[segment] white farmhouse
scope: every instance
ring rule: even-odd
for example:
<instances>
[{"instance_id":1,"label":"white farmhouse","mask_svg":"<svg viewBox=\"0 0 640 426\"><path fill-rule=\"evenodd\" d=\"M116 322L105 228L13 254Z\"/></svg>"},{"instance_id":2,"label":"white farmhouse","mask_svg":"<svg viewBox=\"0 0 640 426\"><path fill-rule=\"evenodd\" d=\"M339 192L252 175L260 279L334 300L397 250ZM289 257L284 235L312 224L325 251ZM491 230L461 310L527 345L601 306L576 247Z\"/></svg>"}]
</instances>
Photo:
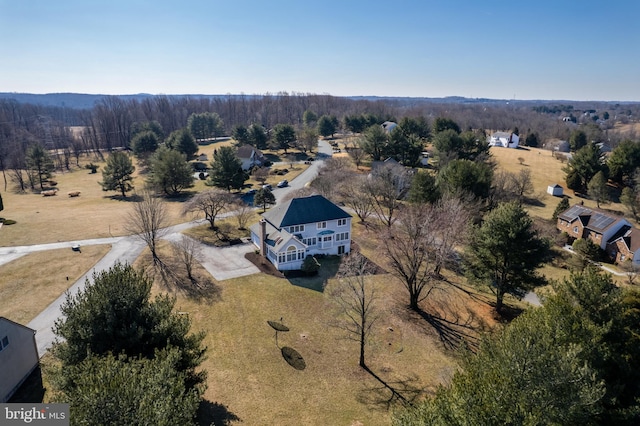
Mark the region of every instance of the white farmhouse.
<instances>
[{"instance_id":1,"label":"white farmhouse","mask_svg":"<svg viewBox=\"0 0 640 426\"><path fill-rule=\"evenodd\" d=\"M262 255L275 265L278 270L296 270L300 269L305 258L309 255L338 255L350 253L351 223L352 216L320 194L307 197L295 198L278 206L263 214L263 219L251 227L251 235L252 241L260 250Z\"/></svg>"},{"instance_id":2,"label":"white farmhouse","mask_svg":"<svg viewBox=\"0 0 640 426\"><path fill-rule=\"evenodd\" d=\"M511 132L494 132L490 137L489 142L489 146L503 147L510 148L517 148L519 143L519 136Z\"/></svg>"},{"instance_id":3,"label":"white farmhouse","mask_svg":"<svg viewBox=\"0 0 640 426\"><path fill-rule=\"evenodd\" d=\"M242 161L242 170L248 170L255 166L262 166L265 160L265 158L262 152L256 148L250 145L246 144L247 145L240 146L237 150L237 156Z\"/></svg>"}]
</instances>

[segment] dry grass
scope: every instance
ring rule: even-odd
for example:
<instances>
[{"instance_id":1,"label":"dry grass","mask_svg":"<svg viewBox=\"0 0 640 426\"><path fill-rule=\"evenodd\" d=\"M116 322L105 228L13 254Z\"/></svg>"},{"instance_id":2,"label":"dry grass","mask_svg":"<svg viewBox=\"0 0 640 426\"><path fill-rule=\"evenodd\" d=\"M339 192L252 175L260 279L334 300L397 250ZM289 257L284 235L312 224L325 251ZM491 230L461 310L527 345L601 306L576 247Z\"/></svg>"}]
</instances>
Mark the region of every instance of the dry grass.
<instances>
[{"instance_id":1,"label":"dry grass","mask_svg":"<svg viewBox=\"0 0 640 426\"><path fill-rule=\"evenodd\" d=\"M595 201L575 196L574 191L566 189L565 174L561 169L567 164L551 156L551 151L536 148L514 149L492 147L490 151L492 156L496 160L498 168L513 173L517 173L523 169L530 169L535 194L531 197L538 201L540 205L527 205L527 209L532 215L546 219L550 219L561 198L550 195L546 192L548 186L556 183L563 186L565 195L569 197L570 204L575 204L583 201L586 207L596 208ZM601 206L610 210L623 212L624 208L619 202ZM521 165L518 159L521 156L525 162Z\"/></svg>"},{"instance_id":2,"label":"dry grass","mask_svg":"<svg viewBox=\"0 0 640 426\"><path fill-rule=\"evenodd\" d=\"M370 375L358 367L358 344L346 339L342 331L334 326L335 312L327 294L292 285L288 280L257 273L257 275L219 282L221 293L219 301L212 303L198 303L179 296L177 306L178 311L190 312L195 328L207 331L205 343L209 347L208 358L202 365L208 372L209 388L204 396L207 400L220 404L246 424L269 424L288 425L311 424L388 424L390 416L388 401L391 395ZM383 296L380 301L381 317L368 350L368 364L377 375L399 389L408 399L450 379L456 365L450 355L425 327L423 320L411 318L398 300L397 287L388 285L389 276L377 276L374 281ZM302 355L307 367L302 371L294 369L281 357L280 348L284 346L292 347ZM273 330L268 326L267 321L281 319L292 331L279 334L277 347Z\"/></svg>"},{"instance_id":3,"label":"dry grass","mask_svg":"<svg viewBox=\"0 0 640 426\"><path fill-rule=\"evenodd\" d=\"M4 265L0 266L0 315L25 325L34 318L73 284L110 250L110 245L84 246L81 252L75 252L70 249L60 249L28 254Z\"/></svg>"},{"instance_id":4,"label":"dry grass","mask_svg":"<svg viewBox=\"0 0 640 426\"><path fill-rule=\"evenodd\" d=\"M124 201L114 192L103 192L98 182L102 180L101 170L106 163L93 162L101 167L97 174L91 174L85 169L76 168L69 172L55 174L54 178L60 191L56 196L44 197L40 194L7 192L3 193L4 209L2 213L5 218L16 220L16 224L0 228L0 246L11 246L106 237L125 235L126 216L132 208L131 204L136 198L130 194ZM171 200L167 204L172 225L184 221L179 215L182 205L180 200ZM139 174L141 167L136 165L134 185L137 190L142 190L144 186L144 177ZM70 197L66 194L70 191L81 191L80 197ZM205 185L198 181L197 185Z\"/></svg>"},{"instance_id":5,"label":"dry grass","mask_svg":"<svg viewBox=\"0 0 640 426\"><path fill-rule=\"evenodd\" d=\"M257 222L260 218L257 212L253 211L250 219L247 224L247 229L242 230L238 229L238 224L236 219L232 217L216 220L215 223L217 230L212 230L208 222L205 224L187 229L182 233L204 243L213 246L225 246L229 245L229 241L249 237L250 233L248 227Z\"/></svg>"}]
</instances>

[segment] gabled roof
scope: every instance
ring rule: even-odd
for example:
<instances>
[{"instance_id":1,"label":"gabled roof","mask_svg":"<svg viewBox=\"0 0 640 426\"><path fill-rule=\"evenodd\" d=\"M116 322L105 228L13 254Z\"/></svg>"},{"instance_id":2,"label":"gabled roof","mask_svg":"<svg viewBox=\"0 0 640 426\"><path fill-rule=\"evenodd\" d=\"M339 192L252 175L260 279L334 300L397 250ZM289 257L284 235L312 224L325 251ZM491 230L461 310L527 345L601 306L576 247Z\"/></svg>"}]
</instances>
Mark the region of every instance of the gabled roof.
<instances>
[{"instance_id":1,"label":"gabled roof","mask_svg":"<svg viewBox=\"0 0 640 426\"><path fill-rule=\"evenodd\" d=\"M295 198L273 208L262 215L270 224L279 229L283 227L288 226L313 223L351 217L348 213L321 195L314 195L307 197Z\"/></svg>"},{"instance_id":2,"label":"gabled roof","mask_svg":"<svg viewBox=\"0 0 640 426\"><path fill-rule=\"evenodd\" d=\"M36 330L32 329L31 328L11 320L5 317L0 317L0 322L4 322L10 325L24 329L25 329L29 331L34 334L36 333Z\"/></svg>"},{"instance_id":3,"label":"gabled roof","mask_svg":"<svg viewBox=\"0 0 640 426\"><path fill-rule=\"evenodd\" d=\"M243 158L247 159L252 157L251 156L255 151L255 156L258 157L262 157L263 155L261 151L250 145L246 144L237 148L237 154L238 158Z\"/></svg>"},{"instance_id":4,"label":"gabled roof","mask_svg":"<svg viewBox=\"0 0 640 426\"><path fill-rule=\"evenodd\" d=\"M618 239L619 240L623 241L627 248L630 252L635 253L640 247L640 238L639 231L633 227L629 225L625 225L608 240L607 244L615 243Z\"/></svg>"},{"instance_id":5,"label":"gabled roof","mask_svg":"<svg viewBox=\"0 0 640 426\"><path fill-rule=\"evenodd\" d=\"M307 246L300 240L302 239L300 235L293 235L285 230L279 230L267 221L265 230L266 234L266 244L271 247L274 252L278 253L290 245L291 240L298 245L306 248ZM260 235L260 223L258 222L250 227L250 229L255 235Z\"/></svg>"},{"instance_id":6,"label":"gabled roof","mask_svg":"<svg viewBox=\"0 0 640 426\"><path fill-rule=\"evenodd\" d=\"M621 218L613 216L579 205L575 205L558 216L558 217L569 222L572 222L578 219L582 222L583 226L599 233L601 233L620 220Z\"/></svg>"},{"instance_id":7,"label":"gabled roof","mask_svg":"<svg viewBox=\"0 0 640 426\"><path fill-rule=\"evenodd\" d=\"M491 136L491 137L498 138L508 138L510 137L512 133L510 132L494 132Z\"/></svg>"}]
</instances>

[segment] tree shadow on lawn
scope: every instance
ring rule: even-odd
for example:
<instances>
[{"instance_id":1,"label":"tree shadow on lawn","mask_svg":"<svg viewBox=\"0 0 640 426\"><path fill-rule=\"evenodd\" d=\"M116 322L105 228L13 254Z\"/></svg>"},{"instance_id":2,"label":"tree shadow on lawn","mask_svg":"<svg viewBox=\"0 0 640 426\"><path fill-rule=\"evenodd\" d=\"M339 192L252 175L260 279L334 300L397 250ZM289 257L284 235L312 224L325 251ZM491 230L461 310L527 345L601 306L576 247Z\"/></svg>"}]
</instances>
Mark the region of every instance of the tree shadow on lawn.
<instances>
[{"instance_id":1,"label":"tree shadow on lawn","mask_svg":"<svg viewBox=\"0 0 640 426\"><path fill-rule=\"evenodd\" d=\"M197 414L197 423L200 425L228 426L235 422L242 422L242 420L235 414L229 411L225 405L219 403L206 400L202 400L199 406Z\"/></svg>"},{"instance_id":2,"label":"tree shadow on lawn","mask_svg":"<svg viewBox=\"0 0 640 426\"><path fill-rule=\"evenodd\" d=\"M176 262L162 260L160 265L153 265L150 261L147 265L146 269L151 277L162 285L166 291L177 292L192 300L199 301L215 302L221 300L221 289L213 279L209 275L197 270L193 272L191 280L185 273L181 273L175 272L181 270L180 265Z\"/></svg>"},{"instance_id":3,"label":"tree shadow on lawn","mask_svg":"<svg viewBox=\"0 0 640 426\"><path fill-rule=\"evenodd\" d=\"M143 197L141 195L137 194L131 194L124 197L121 195L114 195L102 197L115 201L132 202L138 202L142 201Z\"/></svg>"},{"instance_id":4,"label":"tree shadow on lawn","mask_svg":"<svg viewBox=\"0 0 640 426\"><path fill-rule=\"evenodd\" d=\"M362 368L380 383L377 385L368 386L361 390L357 396L358 401L371 407L382 411L388 411L394 403L398 402L405 406L413 405L417 398L425 393L425 389L419 385L419 381L417 375L399 377L387 381L379 376L368 367Z\"/></svg>"},{"instance_id":5,"label":"tree shadow on lawn","mask_svg":"<svg viewBox=\"0 0 640 426\"><path fill-rule=\"evenodd\" d=\"M317 258L320 264L320 268L317 274L310 276L301 271L285 271L284 274L288 281L293 285L320 292L323 292L328 280L334 278L337 274L341 261L341 257L337 256L326 256L328 257Z\"/></svg>"}]
</instances>

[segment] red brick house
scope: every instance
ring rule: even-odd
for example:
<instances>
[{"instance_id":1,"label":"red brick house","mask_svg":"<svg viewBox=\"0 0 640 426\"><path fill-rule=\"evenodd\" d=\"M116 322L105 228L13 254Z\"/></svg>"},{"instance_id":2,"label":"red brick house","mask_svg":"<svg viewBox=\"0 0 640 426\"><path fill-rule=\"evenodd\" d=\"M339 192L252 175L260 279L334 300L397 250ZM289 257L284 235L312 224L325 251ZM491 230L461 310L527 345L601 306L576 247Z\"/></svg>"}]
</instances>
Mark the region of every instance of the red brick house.
<instances>
[{"instance_id":1,"label":"red brick house","mask_svg":"<svg viewBox=\"0 0 640 426\"><path fill-rule=\"evenodd\" d=\"M605 251L617 262L631 259L635 262L640 262L640 231L636 230L627 220L620 216L616 216L609 213L585 207L581 205L575 205L557 216L557 229L568 234L571 240L580 238L589 239Z\"/></svg>"}]
</instances>

